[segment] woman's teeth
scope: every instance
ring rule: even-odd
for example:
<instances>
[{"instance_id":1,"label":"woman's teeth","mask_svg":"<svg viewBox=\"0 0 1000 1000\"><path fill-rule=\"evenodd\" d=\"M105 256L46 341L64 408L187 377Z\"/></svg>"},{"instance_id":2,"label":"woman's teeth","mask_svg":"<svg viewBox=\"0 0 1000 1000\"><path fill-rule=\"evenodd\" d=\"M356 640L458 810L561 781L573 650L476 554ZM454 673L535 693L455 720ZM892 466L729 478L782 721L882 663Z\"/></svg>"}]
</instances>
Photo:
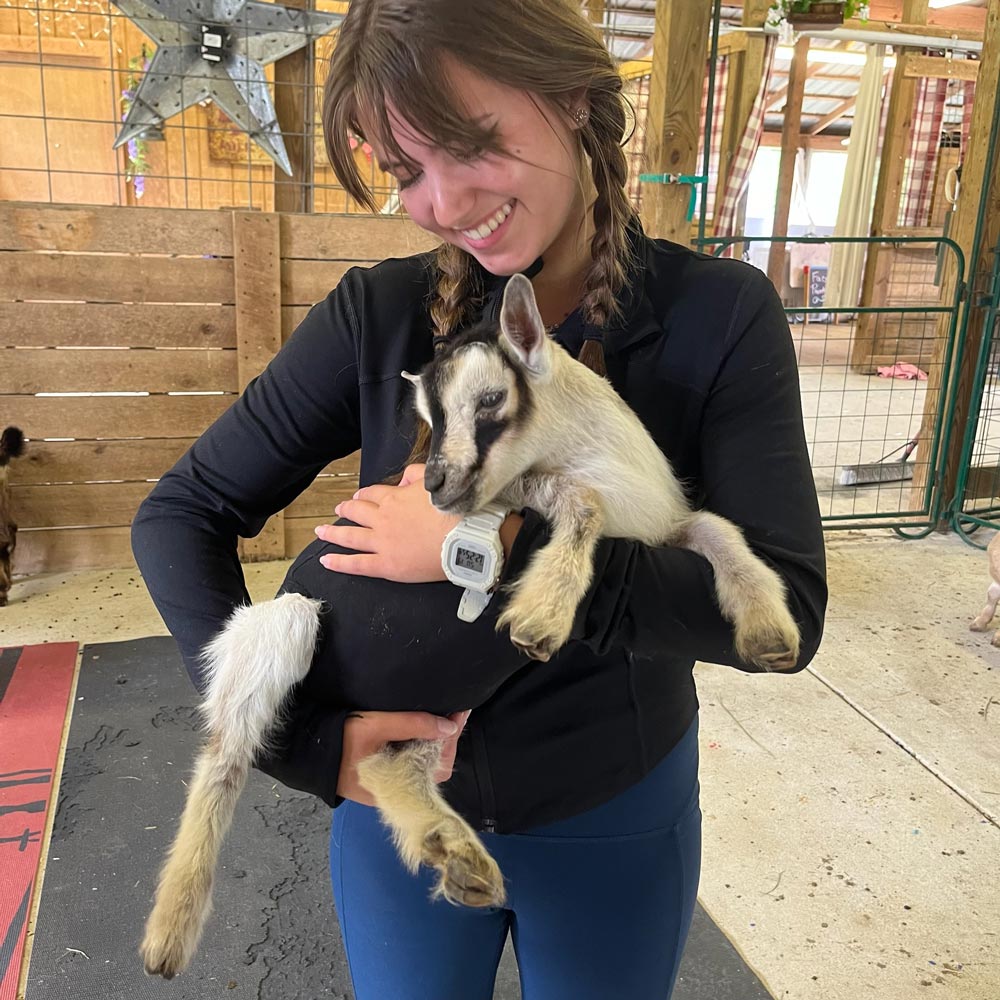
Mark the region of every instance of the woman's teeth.
<instances>
[{"instance_id":1,"label":"woman's teeth","mask_svg":"<svg viewBox=\"0 0 1000 1000\"><path fill-rule=\"evenodd\" d=\"M506 219L512 210L512 205L509 201L499 208L495 214L475 229L467 230L461 230L463 235L472 240L483 240L499 227Z\"/></svg>"}]
</instances>

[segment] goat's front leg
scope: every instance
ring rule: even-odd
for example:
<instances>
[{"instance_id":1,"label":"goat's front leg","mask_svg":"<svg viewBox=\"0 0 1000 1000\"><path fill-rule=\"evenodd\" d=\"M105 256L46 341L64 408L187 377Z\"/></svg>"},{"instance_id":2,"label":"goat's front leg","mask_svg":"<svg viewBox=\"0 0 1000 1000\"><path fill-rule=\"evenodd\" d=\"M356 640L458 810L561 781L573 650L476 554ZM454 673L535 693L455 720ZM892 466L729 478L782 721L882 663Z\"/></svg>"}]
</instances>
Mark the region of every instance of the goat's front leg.
<instances>
[{"instance_id":1,"label":"goat's front leg","mask_svg":"<svg viewBox=\"0 0 1000 1000\"><path fill-rule=\"evenodd\" d=\"M588 589L593 575L593 554L605 520L602 502L597 492L558 474L545 474L534 476L521 476L503 495L514 506L528 506L547 517L552 522L552 536L548 544L536 552L525 571L508 588L510 597L497 622L497 629L509 627L512 643L536 660L546 661L564 645L570 636L577 608Z\"/></svg>"},{"instance_id":2,"label":"goat's front leg","mask_svg":"<svg viewBox=\"0 0 1000 1000\"><path fill-rule=\"evenodd\" d=\"M402 743L389 744L381 751L361 761L357 767L360 784L373 795L383 820L390 830L399 855L408 869L414 874L422 863L434 868L439 875L433 896L442 896L452 903L475 907L502 906L506 895L500 869L472 828L443 798L433 777L440 763L442 745L440 741L413 740Z\"/></svg>"}]
</instances>

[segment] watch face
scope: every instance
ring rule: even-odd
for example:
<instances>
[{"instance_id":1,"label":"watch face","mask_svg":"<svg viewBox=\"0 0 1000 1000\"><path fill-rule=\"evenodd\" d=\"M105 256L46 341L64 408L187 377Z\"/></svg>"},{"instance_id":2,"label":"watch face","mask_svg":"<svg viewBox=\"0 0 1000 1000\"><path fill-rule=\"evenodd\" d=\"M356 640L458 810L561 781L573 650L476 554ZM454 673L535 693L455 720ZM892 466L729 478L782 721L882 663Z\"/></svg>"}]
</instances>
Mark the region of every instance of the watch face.
<instances>
[{"instance_id":1,"label":"watch face","mask_svg":"<svg viewBox=\"0 0 1000 1000\"><path fill-rule=\"evenodd\" d=\"M478 574L482 573L485 562L485 554L481 552L462 546L458 546L455 551L455 563L457 567L468 570Z\"/></svg>"}]
</instances>

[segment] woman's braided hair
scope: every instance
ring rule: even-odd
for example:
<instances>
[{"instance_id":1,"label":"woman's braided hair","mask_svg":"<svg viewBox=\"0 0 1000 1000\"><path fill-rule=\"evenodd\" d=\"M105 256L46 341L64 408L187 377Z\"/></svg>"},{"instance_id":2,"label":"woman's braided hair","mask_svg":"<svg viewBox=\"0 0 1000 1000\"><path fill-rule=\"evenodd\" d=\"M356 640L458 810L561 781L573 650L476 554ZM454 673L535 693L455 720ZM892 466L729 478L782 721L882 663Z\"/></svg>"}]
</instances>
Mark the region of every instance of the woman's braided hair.
<instances>
[{"instance_id":1,"label":"woman's braided hair","mask_svg":"<svg viewBox=\"0 0 1000 1000\"><path fill-rule=\"evenodd\" d=\"M328 155L338 180L351 196L374 211L379 210L372 192L361 176L348 139L353 134L374 138L393 160L416 170L394 140L387 107L404 108L407 121L422 135L459 155L475 149L504 153L491 129L469 119L442 66L442 57L450 56L491 80L533 93L568 112L572 101L590 111L578 134L590 164L594 187L592 261L584 280L582 308L586 323L601 329L617 316L617 299L628 269L628 226L634 213L626 193L627 163L622 147L627 125L621 77L597 31L568 0L520 0L516 3L497 3L493 0L353 0L339 31L324 92L323 121ZM435 253L435 290L429 307L435 338L446 338L472 319L481 303L481 272L472 256L452 244L442 244ZM587 339L579 360L604 375L603 351L598 340ZM423 460L429 438L422 427L411 460Z\"/></svg>"}]
</instances>

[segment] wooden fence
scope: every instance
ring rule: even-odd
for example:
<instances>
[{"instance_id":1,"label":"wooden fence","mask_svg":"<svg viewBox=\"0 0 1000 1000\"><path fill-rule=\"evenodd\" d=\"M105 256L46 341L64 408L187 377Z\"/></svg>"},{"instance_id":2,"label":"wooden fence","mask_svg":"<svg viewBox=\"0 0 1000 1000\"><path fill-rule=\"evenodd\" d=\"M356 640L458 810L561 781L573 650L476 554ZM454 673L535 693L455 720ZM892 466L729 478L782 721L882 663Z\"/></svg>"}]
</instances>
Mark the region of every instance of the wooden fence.
<instances>
[{"instance_id":1,"label":"wooden fence","mask_svg":"<svg viewBox=\"0 0 1000 1000\"><path fill-rule=\"evenodd\" d=\"M19 574L132 565L128 525L153 484L262 369L313 304L323 298L349 267L429 249L433 241L403 219L213 211L57 206L0 201L0 426L18 425L29 439L27 454L11 466L13 514L20 527L14 570ZM313 536L312 526L331 516L334 504L357 489L357 455L329 465L311 487L242 548L246 560L280 558L297 553Z\"/></svg>"}]
</instances>

